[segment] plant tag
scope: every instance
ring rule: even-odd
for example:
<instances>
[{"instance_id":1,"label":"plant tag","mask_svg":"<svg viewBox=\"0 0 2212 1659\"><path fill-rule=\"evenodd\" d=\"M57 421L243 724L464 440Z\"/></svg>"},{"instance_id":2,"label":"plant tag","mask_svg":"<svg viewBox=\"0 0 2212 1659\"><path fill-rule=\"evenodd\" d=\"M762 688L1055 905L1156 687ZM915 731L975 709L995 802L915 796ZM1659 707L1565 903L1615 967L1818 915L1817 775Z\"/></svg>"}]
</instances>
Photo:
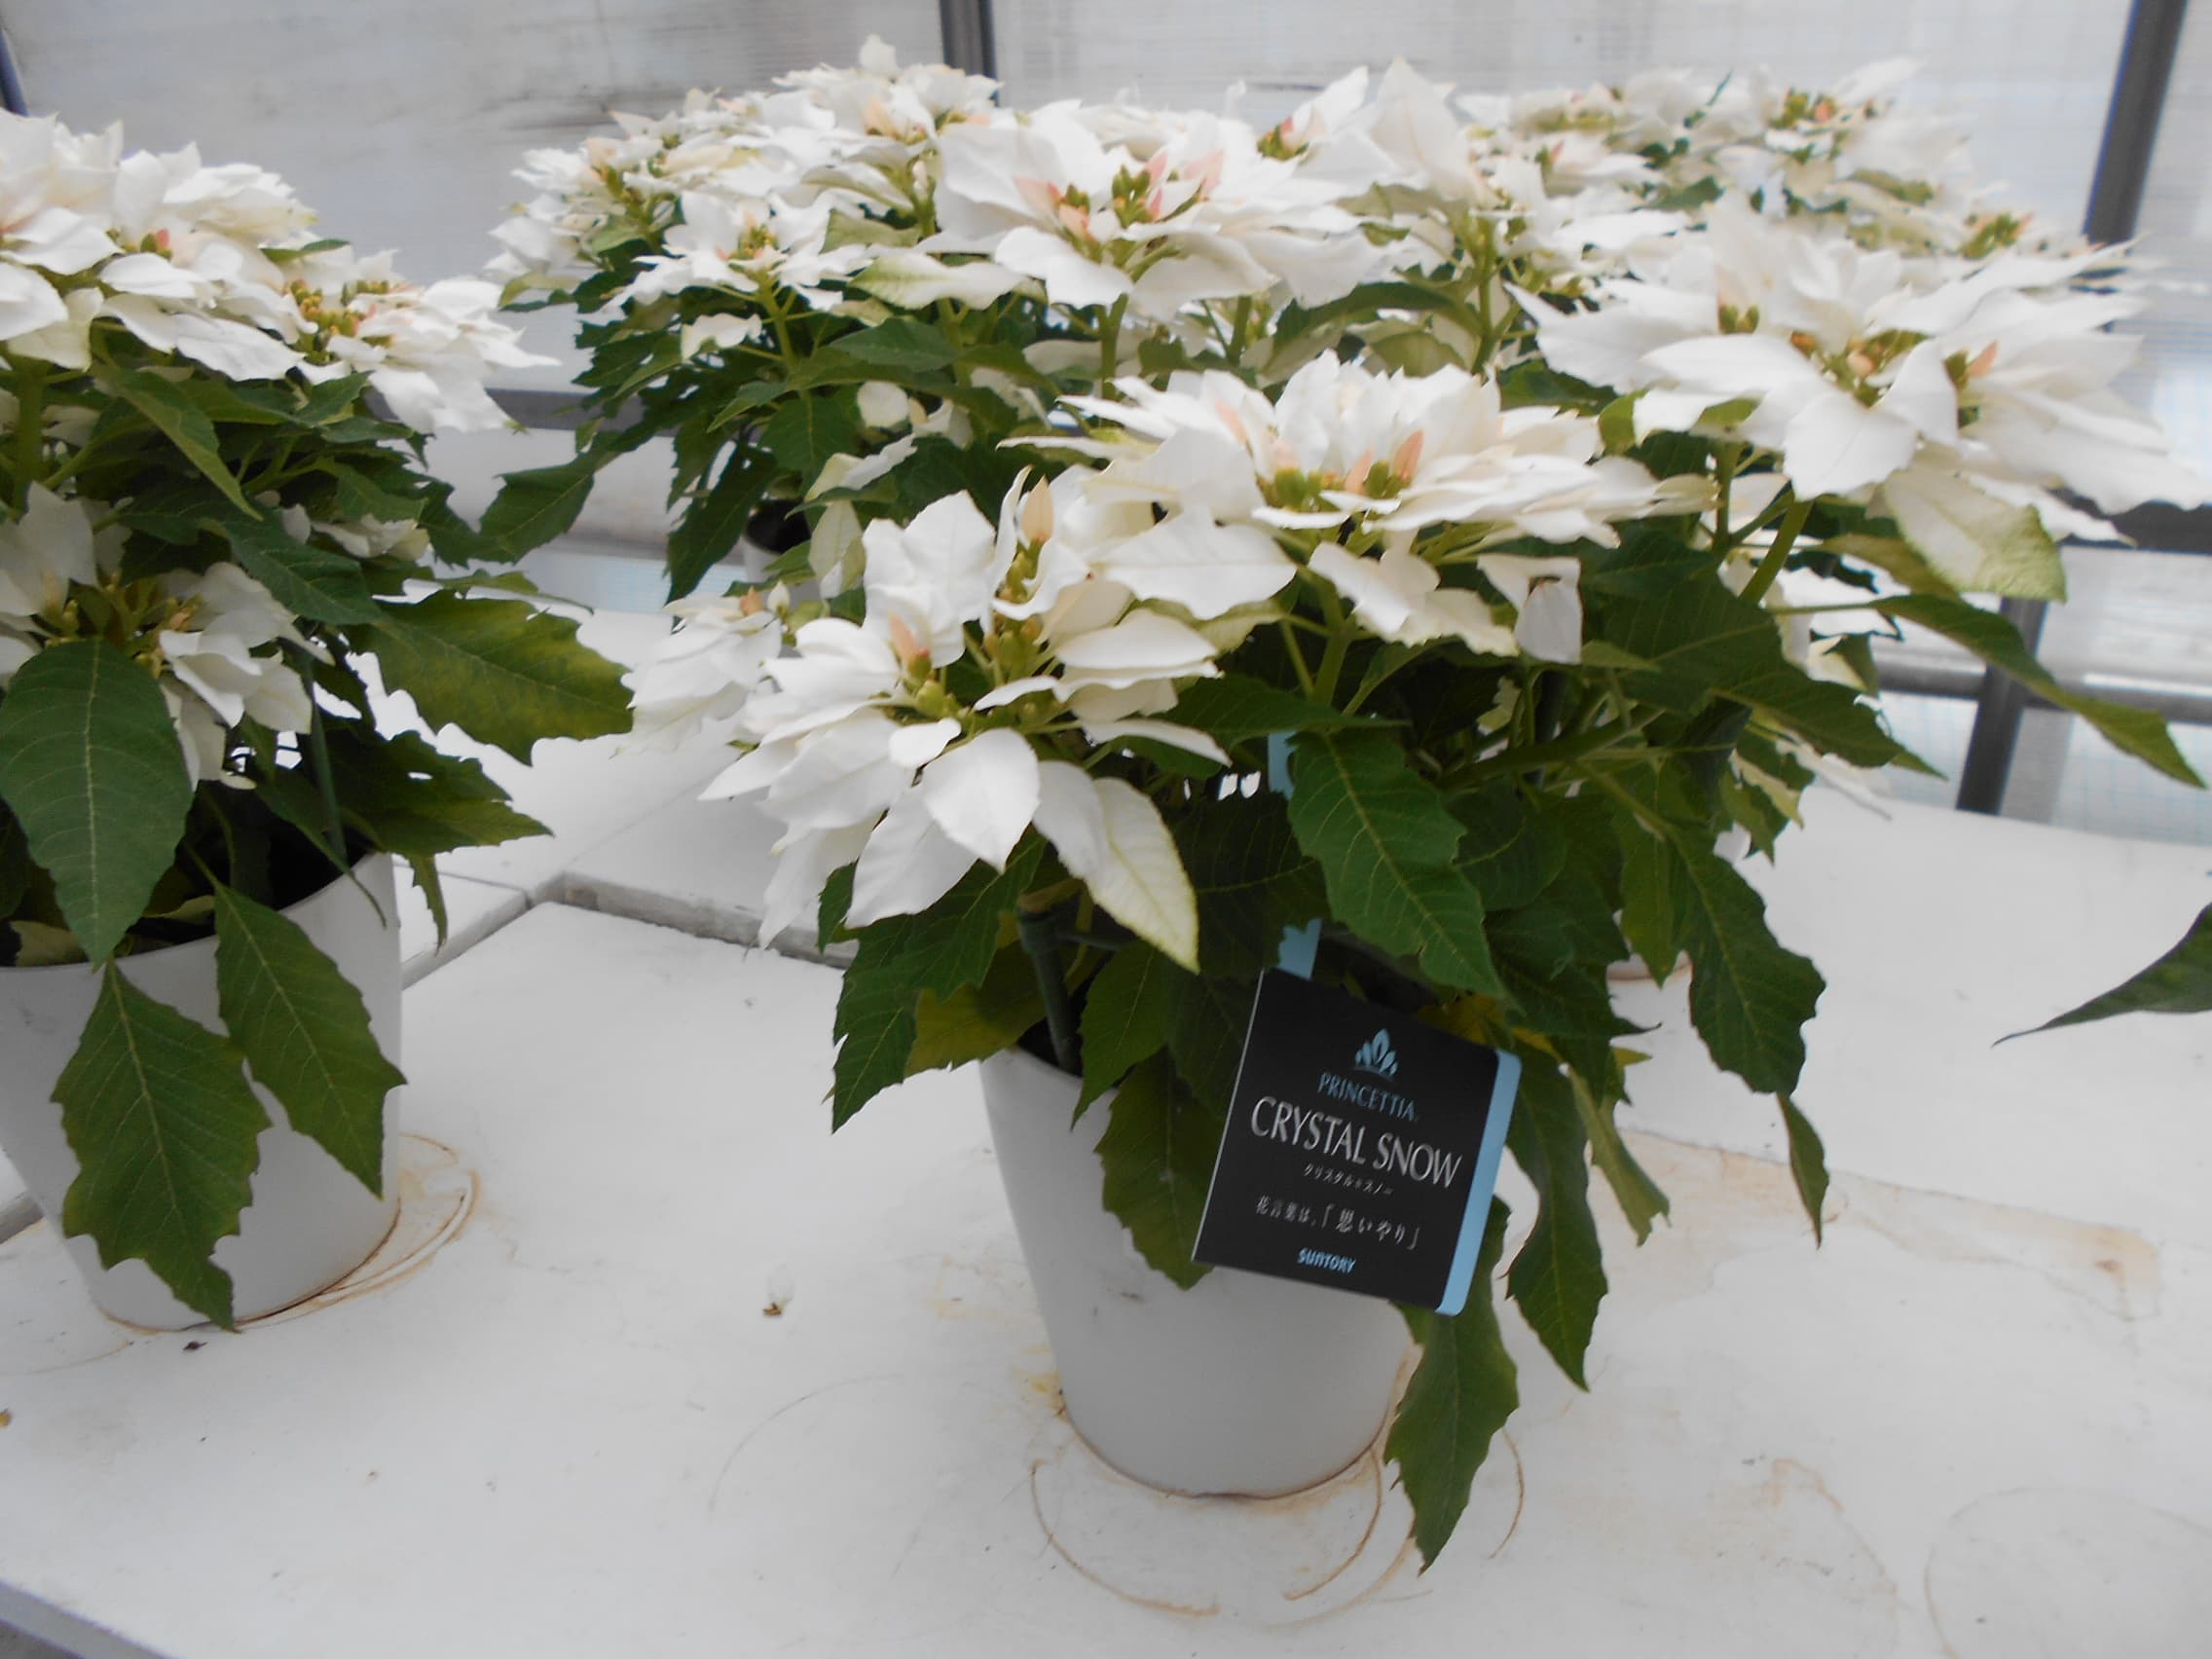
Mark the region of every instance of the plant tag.
<instances>
[{"instance_id":1,"label":"plant tag","mask_svg":"<svg viewBox=\"0 0 2212 1659\"><path fill-rule=\"evenodd\" d=\"M1520 1074L1519 1059L1285 972L1270 971L1261 978L1194 1255L1199 1262L1315 1283L1457 1314L1467 1300Z\"/></svg>"}]
</instances>

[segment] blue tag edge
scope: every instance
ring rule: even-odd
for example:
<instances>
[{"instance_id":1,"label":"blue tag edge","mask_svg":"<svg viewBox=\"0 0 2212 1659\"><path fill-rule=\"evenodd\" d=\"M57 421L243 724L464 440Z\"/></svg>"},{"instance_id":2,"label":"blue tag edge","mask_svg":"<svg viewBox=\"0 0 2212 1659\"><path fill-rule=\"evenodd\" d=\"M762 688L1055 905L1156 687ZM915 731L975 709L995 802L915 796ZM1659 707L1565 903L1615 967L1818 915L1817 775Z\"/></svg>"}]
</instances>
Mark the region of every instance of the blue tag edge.
<instances>
[{"instance_id":1,"label":"blue tag edge","mask_svg":"<svg viewBox=\"0 0 2212 1659\"><path fill-rule=\"evenodd\" d=\"M1463 1310L1470 1292L1501 1160L1510 1117L1524 1064L1518 1055L1498 1051L1498 1063L1478 1161L1471 1179L1469 1197L1443 1301L1436 1311L1453 1317Z\"/></svg>"}]
</instances>

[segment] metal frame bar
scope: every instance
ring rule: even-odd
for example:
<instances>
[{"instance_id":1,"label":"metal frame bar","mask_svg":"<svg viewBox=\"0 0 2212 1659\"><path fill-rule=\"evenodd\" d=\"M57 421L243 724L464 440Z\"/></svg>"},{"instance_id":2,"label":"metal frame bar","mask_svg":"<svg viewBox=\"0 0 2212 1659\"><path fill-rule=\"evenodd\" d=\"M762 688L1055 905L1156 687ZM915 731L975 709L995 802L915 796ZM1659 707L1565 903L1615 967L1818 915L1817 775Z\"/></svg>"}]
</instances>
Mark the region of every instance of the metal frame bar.
<instances>
[{"instance_id":1,"label":"metal frame bar","mask_svg":"<svg viewBox=\"0 0 2212 1659\"><path fill-rule=\"evenodd\" d=\"M998 74L992 0L939 0L940 32L944 61L955 68L996 79Z\"/></svg>"},{"instance_id":2,"label":"metal frame bar","mask_svg":"<svg viewBox=\"0 0 2212 1659\"><path fill-rule=\"evenodd\" d=\"M9 114L26 117L29 113L4 23L0 23L0 104Z\"/></svg>"},{"instance_id":3,"label":"metal frame bar","mask_svg":"<svg viewBox=\"0 0 2212 1659\"><path fill-rule=\"evenodd\" d=\"M2132 0L2084 221L2084 234L2095 242L2124 241L2134 236L2188 7L2188 0ZM2002 809L2030 694L2010 677L1986 669L1955 803L1960 810L1997 815ZM2016 626L2032 650L2039 643L2046 610L2043 601L2006 600L2000 612Z\"/></svg>"}]
</instances>

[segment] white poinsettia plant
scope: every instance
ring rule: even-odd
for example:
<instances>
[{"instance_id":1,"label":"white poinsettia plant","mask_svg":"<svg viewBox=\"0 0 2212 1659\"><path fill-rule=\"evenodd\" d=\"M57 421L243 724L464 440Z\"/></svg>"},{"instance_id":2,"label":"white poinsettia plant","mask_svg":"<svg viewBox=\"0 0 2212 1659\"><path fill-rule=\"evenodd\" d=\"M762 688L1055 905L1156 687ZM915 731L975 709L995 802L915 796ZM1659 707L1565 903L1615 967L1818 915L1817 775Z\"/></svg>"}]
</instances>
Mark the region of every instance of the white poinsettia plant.
<instances>
[{"instance_id":1,"label":"white poinsettia plant","mask_svg":"<svg viewBox=\"0 0 2212 1659\"><path fill-rule=\"evenodd\" d=\"M1661 975L1690 956L1692 1017L1717 1063L1778 1097L1814 1224L1825 1182L1817 1135L1793 1102L1821 976L1769 934L1757 895L1715 844L1736 828L1770 855L1816 771L1918 764L1881 721L1868 636L1930 629L2023 679L2170 777L2197 782L2157 719L2058 687L1978 595L2064 596L2058 539L2114 539L2104 514L2202 490L2111 387L2131 348L2108 327L2139 305L2123 251L2040 235L1974 187L1956 124L1895 102L1886 67L1821 91L1667 71L1579 92L1456 98L1404 66L1351 74L1276 124L1107 103L1005 109L990 83L941 66L903 68L872 42L856 69L794 74L762 94L710 96L527 165L538 196L498 231L510 304L574 306L598 413L572 462L511 477L495 517L557 535L603 464L659 434L674 441L673 638L636 683L642 729L726 732L741 754L711 793L753 797L784 827L763 935L808 917L858 941L837 1014L836 1121L907 1074L1029 1044L1111 1097L1105 1195L1151 1264L1182 1282L1254 985L1287 929L1321 923L1316 976L1522 1055L1527 1070L1509 1143L1541 1206L1504 1285L1554 1357L1578 1383L1604 1281L1586 1188L1594 1164L1641 1236L1666 1206L1615 1126L1628 1076L1604 969L1633 951ZM1515 1389L1489 1296L1453 1320L1408 1311L1424 1353L1388 1441L1433 1557ZM695 594L747 526L796 540L762 580ZM1503 1253L1499 1212L1478 1285Z\"/></svg>"},{"instance_id":2,"label":"white poinsettia plant","mask_svg":"<svg viewBox=\"0 0 2212 1659\"><path fill-rule=\"evenodd\" d=\"M283 180L251 165L204 166L196 152L125 153L119 129L80 135L52 121L0 116L0 969L99 970L97 1002L55 1096L81 1171L58 1221L92 1237L107 1264L139 1257L199 1312L228 1321L232 1287L210 1252L239 1224L270 1098L372 1190L381 1186L384 1101L400 1077L376 1050L359 995L282 911L379 851L408 859L441 917L434 855L537 831L474 762L440 754L416 734L381 734L355 658L371 653L424 714L526 758L535 737L627 728L619 670L574 643L574 624L439 570L506 554L460 518L423 463L423 434L503 424L486 379L528 357L483 279L409 284L389 262L323 238ZM214 933L225 1037L138 990L116 961Z\"/></svg>"}]
</instances>

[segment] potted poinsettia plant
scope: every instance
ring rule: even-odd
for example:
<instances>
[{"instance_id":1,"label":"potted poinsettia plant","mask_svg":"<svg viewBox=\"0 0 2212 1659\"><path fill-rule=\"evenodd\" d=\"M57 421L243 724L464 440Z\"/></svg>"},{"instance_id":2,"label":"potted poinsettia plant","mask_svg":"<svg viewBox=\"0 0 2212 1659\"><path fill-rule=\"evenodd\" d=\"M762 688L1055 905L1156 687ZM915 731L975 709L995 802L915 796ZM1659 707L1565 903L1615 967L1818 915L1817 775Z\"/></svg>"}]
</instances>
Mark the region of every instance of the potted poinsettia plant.
<instances>
[{"instance_id":1,"label":"potted poinsettia plant","mask_svg":"<svg viewBox=\"0 0 2212 1659\"><path fill-rule=\"evenodd\" d=\"M574 623L477 588L470 562L499 552L461 519L423 463L423 433L500 425L485 375L525 358L481 280L411 285L389 264L324 238L279 177L249 166L204 166L195 152L124 154L119 130L80 136L53 121L0 118L0 1144L68 1239L102 1308L141 1325L232 1322L319 1290L373 1251L392 1219L390 1092L400 1083L394 857L407 861L443 925L435 855L539 831L480 768L409 732L381 733L359 659L374 653L387 685L411 692L423 716L526 758L537 736L620 731L629 723L618 669L576 644Z\"/></svg>"},{"instance_id":2,"label":"potted poinsettia plant","mask_svg":"<svg viewBox=\"0 0 2212 1659\"><path fill-rule=\"evenodd\" d=\"M2199 490L2108 388L2128 346L2105 329L2133 307L2119 252L2044 240L1974 194L1953 128L1891 104L1879 74L1810 92L1760 78L1651 73L1618 90L1454 101L1405 67L1350 75L1275 126L1118 105L1001 109L988 83L940 66L903 69L872 42L856 70L798 73L763 95L713 96L527 166L541 194L501 230L512 303L575 305L599 413L571 462L511 478L498 514L557 531L608 459L665 433L677 458L669 561L679 629L638 683L641 727L727 730L740 756L709 793L751 797L785 826L761 937L806 915L856 945L836 1011L835 1123L914 1071L980 1059L1000 1159L1077 1427L1122 1468L1182 1490L1283 1491L1353 1456L1388 1412L1407 1325L1421 1352L1387 1431L1424 1559L1446 1541L1516 1386L1492 1296L1508 1235L1493 1211L1465 1309L1453 1317L1203 1268L1192 1251L1259 976L1278 962L1520 1058L1509 1149L1538 1197L1502 1286L1577 1384L1605 1282L1588 1190L1594 1167L1641 1238L1668 1206L1619 1132L1634 1033L1607 997L1606 966L1633 953L1663 975L1688 954L1691 1017L1717 1064L1776 1096L1814 1228L1825 1181L1819 1139L1795 1102L1821 975L1769 931L1757 893L1716 846L1735 830L1771 855L1819 770L1920 765L1880 719L1868 635L1932 629L2029 682L2170 777L2197 782L2157 719L2059 688L1978 594L2063 595L2056 540L2111 535L2096 513ZM798 503L812 534L764 582L705 598L691 591L763 502Z\"/></svg>"}]
</instances>

